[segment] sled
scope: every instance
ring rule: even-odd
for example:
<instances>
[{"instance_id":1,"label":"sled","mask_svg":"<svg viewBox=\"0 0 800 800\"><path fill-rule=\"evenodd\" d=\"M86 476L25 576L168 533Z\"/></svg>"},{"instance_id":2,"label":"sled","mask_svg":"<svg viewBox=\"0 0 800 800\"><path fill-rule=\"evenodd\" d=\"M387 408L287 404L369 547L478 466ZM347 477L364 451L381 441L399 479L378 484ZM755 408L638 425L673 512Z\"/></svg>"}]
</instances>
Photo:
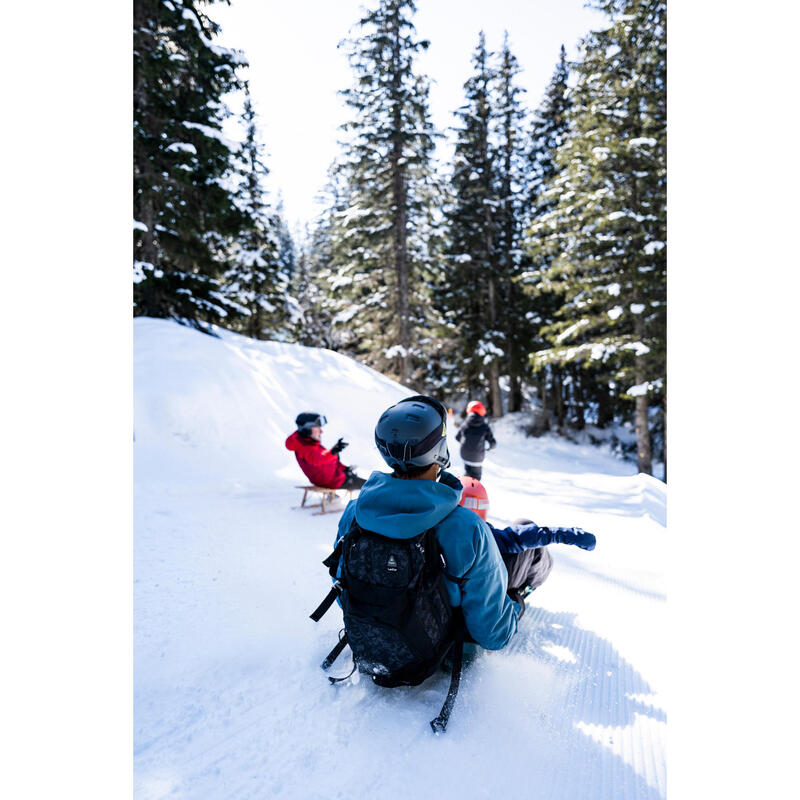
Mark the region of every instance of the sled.
<instances>
[{"instance_id":1,"label":"sled","mask_svg":"<svg viewBox=\"0 0 800 800\"><path fill-rule=\"evenodd\" d=\"M339 508L333 509L326 509L326 505L334 501L339 498L338 491L344 491L346 494L346 501L351 500L355 490L340 490L313 485L299 486L294 487L304 491L302 501L300 506L293 507L294 509L307 508L321 508L312 515L319 515L329 513L340 513L343 509ZM320 503L307 503L310 494L319 496Z\"/></svg>"}]
</instances>

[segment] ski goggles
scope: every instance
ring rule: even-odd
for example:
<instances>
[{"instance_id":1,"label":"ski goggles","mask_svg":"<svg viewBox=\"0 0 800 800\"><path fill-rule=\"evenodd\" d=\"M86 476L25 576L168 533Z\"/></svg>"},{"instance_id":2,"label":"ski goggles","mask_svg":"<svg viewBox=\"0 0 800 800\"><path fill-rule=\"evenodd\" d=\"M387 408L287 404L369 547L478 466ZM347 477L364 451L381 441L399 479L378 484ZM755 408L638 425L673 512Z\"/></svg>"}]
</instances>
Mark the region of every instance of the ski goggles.
<instances>
[{"instance_id":1,"label":"ski goggles","mask_svg":"<svg viewBox=\"0 0 800 800\"><path fill-rule=\"evenodd\" d=\"M298 420L296 424L300 427L306 428L315 427L324 427L327 423L327 418L323 415L318 415L320 416L302 419L302 421Z\"/></svg>"}]
</instances>

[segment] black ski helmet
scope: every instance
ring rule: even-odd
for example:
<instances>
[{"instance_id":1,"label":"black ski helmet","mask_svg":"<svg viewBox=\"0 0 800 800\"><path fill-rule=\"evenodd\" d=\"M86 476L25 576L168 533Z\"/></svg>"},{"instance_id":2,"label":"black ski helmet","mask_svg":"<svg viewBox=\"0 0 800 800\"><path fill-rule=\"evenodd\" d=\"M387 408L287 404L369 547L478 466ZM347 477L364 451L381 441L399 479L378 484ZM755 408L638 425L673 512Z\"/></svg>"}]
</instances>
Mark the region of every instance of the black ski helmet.
<instances>
[{"instance_id":1,"label":"black ski helmet","mask_svg":"<svg viewBox=\"0 0 800 800\"><path fill-rule=\"evenodd\" d=\"M310 436L312 427L323 427L327 422L325 417L316 412L302 412L296 418L295 423L300 434L304 436Z\"/></svg>"},{"instance_id":2,"label":"black ski helmet","mask_svg":"<svg viewBox=\"0 0 800 800\"><path fill-rule=\"evenodd\" d=\"M385 411L376 424L374 436L376 445L386 463L394 470L404 473L411 467L425 467L435 463L444 469L450 465L450 457L447 445L446 430L447 413L443 405L431 397L418 395L403 399Z\"/></svg>"}]
</instances>

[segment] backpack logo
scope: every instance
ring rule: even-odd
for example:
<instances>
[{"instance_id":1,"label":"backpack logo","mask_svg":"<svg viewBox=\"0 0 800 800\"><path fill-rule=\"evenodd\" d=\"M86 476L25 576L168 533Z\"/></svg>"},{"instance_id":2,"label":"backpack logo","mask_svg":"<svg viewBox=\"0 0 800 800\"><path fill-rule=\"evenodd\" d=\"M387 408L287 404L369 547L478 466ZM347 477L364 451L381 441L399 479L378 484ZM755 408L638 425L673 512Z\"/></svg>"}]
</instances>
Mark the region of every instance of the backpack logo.
<instances>
[{"instance_id":1,"label":"backpack logo","mask_svg":"<svg viewBox=\"0 0 800 800\"><path fill-rule=\"evenodd\" d=\"M397 561L394 554L390 554L386 564L387 571L393 572L397 572L398 568Z\"/></svg>"}]
</instances>

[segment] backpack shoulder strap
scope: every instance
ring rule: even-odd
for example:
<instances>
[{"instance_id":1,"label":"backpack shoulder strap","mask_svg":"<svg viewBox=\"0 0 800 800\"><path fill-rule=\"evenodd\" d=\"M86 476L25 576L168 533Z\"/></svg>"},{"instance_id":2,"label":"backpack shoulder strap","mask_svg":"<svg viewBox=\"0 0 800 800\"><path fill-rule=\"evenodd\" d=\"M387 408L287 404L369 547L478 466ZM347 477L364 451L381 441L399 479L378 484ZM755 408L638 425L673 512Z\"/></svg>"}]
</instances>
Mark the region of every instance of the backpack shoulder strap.
<instances>
[{"instance_id":1,"label":"backpack shoulder strap","mask_svg":"<svg viewBox=\"0 0 800 800\"><path fill-rule=\"evenodd\" d=\"M466 576L460 578L453 575L449 572L446 560L435 534L434 528L427 530L426 546L431 548L431 552L438 554L439 563L443 573L446 578L461 587L464 585L467 579Z\"/></svg>"},{"instance_id":2,"label":"backpack shoulder strap","mask_svg":"<svg viewBox=\"0 0 800 800\"><path fill-rule=\"evenodd\" d=\"M349 533L349 530L344 536L340 538L336 544L332 553L322 562L328 569L329 573L332 578L336 578L336 574L343 547L343 544L345 539Z\"/></svg>"},{"instance_id":3,"label":"backpack shoulder strap","mask_svg":"<svg viewBox=\"0 0 800 800\"><path fill-rule=\"evenodd\" d=\"M345 541L358 526L354 519L349 529L337 542L332 553L322 562L328 569L330 575L334 580L333 586L329 592L317 608L310 614L310 618L316 622L318 622L330 608L337 597L341 592L342 588L341 584L337 577L338 566L341 559Z\"/></svg>"},{"instance_id":4,"label":"backpack shoulder strap","mask_svg":"<svg viewBox=\"0 0 800 800\"><path fill-rule=\"evenodd\" d=\"M452 665L451 680L446 698L439 714L435 719L430 721L430 725L435 735L445 731L458 693L462 670L464 635L464 627L463 620L458 620L455 639L452 650Z\"/></svg>"}]
</instances>

